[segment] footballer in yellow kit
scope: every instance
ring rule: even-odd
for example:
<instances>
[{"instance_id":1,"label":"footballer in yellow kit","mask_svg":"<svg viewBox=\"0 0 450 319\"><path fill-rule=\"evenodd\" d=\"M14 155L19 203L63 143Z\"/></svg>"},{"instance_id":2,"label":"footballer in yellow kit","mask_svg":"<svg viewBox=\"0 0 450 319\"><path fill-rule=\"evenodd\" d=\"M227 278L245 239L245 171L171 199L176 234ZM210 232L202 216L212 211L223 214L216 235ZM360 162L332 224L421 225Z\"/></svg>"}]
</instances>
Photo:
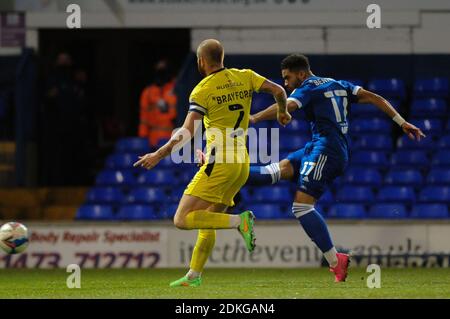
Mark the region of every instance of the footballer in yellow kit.
<instances>
[{"instance_id":1,"label":"footballer in yellow kit","mask_svg":"<svg viewBox=\"0 0 450 319\"><path fill-rule=\"evenodd\" d=\"M189 111L202 113L207 143L206 162L200 169L187 187L184 193L202 198L207 201L215 203L221 203L228 206L234 206L233 198L245 183L249 174L249 158L246 146L246 134L248 127L253 92L257 92L266 79L249 69L222 68L206 77L195 87L190 96L190 104Z\"/></svg>"}]
</instances>

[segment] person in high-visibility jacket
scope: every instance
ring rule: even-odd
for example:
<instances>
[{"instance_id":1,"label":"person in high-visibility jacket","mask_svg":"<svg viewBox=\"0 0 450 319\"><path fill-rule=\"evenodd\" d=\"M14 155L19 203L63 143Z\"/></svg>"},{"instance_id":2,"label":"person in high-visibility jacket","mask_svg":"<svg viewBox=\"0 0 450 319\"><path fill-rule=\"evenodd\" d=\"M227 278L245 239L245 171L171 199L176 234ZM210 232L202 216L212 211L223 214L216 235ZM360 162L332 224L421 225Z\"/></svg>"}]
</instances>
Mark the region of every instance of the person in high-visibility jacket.
<instances>
[{"instance_id":1,"label":"person in high-visibility jacket","mask_svg":"<svg viewBox=\"0 0 450 319\"><path fill-rule=\"evenodd\" d=\"M177 98L174 93L175 79L171 78L169 73L167 60L160 60L155 67L155 81L144 89L140 98L140 114L139 137L148 137L150 145L155 146L162 140L169 140L174 127L174 121L177 115L176 104Z\"/></svg>"}]
</instances>

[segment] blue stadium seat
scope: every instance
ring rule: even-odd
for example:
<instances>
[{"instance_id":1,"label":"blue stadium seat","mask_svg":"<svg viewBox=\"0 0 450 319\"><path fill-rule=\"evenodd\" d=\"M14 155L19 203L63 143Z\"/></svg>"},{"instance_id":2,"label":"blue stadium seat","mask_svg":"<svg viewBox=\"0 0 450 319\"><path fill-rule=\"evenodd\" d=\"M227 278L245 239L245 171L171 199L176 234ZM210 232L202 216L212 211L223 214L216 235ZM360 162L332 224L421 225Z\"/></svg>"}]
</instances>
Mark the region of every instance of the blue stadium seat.
<instances>
[{"instance_id":1,"label":"blue stadium seat","mask_svg":"<svg viewBox=\"0 0 450 319\"><path fill-rule=\"evenodd\" d=\"M89 190L86 197L88 203L100 204L117 204L123 201L124 196L120 189L111 187L97 187Z\"/></svg>"},{"instance_id":2,"label":"blue stadium seat","mask_svg":"<svg viewBox=\"0 0 450 319\"><path fill-rule=\"evenodd\" d=\"M166 204L162 206L160 211L159 214L160 218L167 219L173 219L174 216L178 207L178 203L166 203Z\"/></svg>"},{"instance_id":3,"label":"blue stadium seat","mask_svg":"<svg viewBox=\"0 0 450 319\"><path fill-rule=\"evenodd\" d=\"M178 203L182 197L182 196L187 185L186 186L176 187L171 189L170 193L170 197L169 197L172 202Z\"/></svg>"},{"instance_id":4,"label":"blue stadium seat","mask_svg":"<svg viewBox=\"0 0 450 319\"><path fill-rule=\"evenodd\" d=\"M288 186L267 186L266 187L262 187L255 189L254 195L253 197L255 202L263 202L290 203L293 201L293 194Z\"/></svg>"},{"instance_id":5,"label":"blue stadium seat","mask_svg":"<svg viewBox=\"0 0 450 319\"><path fill-rule=\"evenodd\" d=\"M253 205L249 205L245 206L247 210L251 210L255 215L256 219L279 219L285 217L286 213L285 215L281 210L281 209L280 205L276 204L251 204Z\"/></svg>"},{"instance_id":6,"label":"blue stadium seat","mask_svg":"<svg viewBox=\"0 0 450 319\"><path fill-rule=\"evenodd\" d=\"M137 182L134 176L131 171L119 170L103 170L97 175L96 182L97 185L108 186L114 186L133 185Z\"/></svg>"},{"instance_id":7,"label":"blue stadium seat","mask_svg":"<svg viewBox=\"0 0 450 319\"><path fill-rule=\"evenodd\" d=\"M434 155L432 160L432 164L436 166L450 166L450 150L442 150L435 154Z\"/></svg>"},{"instance_id":8,"label":"blue stadium seat","mask_svg":"<svg viewBox=\"0 0 450 319\"><path fill-rule=\"evenodd\" d=\"M369 211L369 217L372 218L386 218L393 219L406 218L407 216L407 211L404 205L402 204L395 203L392 203L388 204L380 204L372 205Z\"/></svg>"},{"instance_id":9,"label":"blue stadium seat","mask_svg":"<svg viewBox=\"0 0 450 319\"><path fill-rule=\"evenodd\" d=\"M79 208L77 212L76 219L83 220L110 220L114 219L114 216L113 211L111 206L101 205L84 205Z\"/></svg>"},{"instance_id":10,"label":"blue stadium seat","mask_svg":"<svg viewBox=\"0 0 450 319\"><path fill-rule=\"evenodd\" d=\"M194 176L197 173L198 169L193 163L192 166L188 168L187 167L181 171L178 171L175 175L176 180L176 184L187 184Z\"/></svg>"},{"instance_id":11,"label":"blue stadium seat","mask_svg":"<svg viewBox=\"0 0 450 319\"><path fill-rule=\"evenodd\" d=\"M429 117L431 118L445 116L447 113L447 106L445 100L433 98L427 99L417 99L412 102L411 109L411 117Z\"/></svg>"},{"instance_id":12,"label":"blue stadium seat","mask_svg":"<svg viewBox=\"0 0 450 319\"><path fill-rule=\"evenodd\" d=\"M433 139L431 137L423 138L419 141L415 140L411 140L407 135L402 135L397 141L397 146L399 149L412 150L433 150L435 147L435 143Z\"/></svg>"},{"instance_id":13,"label":"blue stadium seat","mask_svg":"<svg viewBox=\"0 0 450 319\"><path fill-rule=\"evenodd\" d=\"M351 78L349 79L342 79L344 80L351 83L356 86L364 87L365 83L365 81L361 79Z\"/></svg>"},{"instance_id":14,"label":"blue stadium seat","mask_svg":"<svg viewBox=\"0 0 450 319\"><path fill-rule=\"evenodd\" d=\"M364 218L366 214L366 210L362 204L338 204L331 206L329 210L328 211L327 217L330 218Z\"/></svg>"},{"instance_id":15,"label":"blue stadium seat","mask_svg":"<svg viewBox=\"0 0 450 319\"><path fill-rule=\"evenodd\" d=\"M385 97L404 99L405 95L405 86L403 80L395 78L388 79L376 79L369 81L367 88L371 91L373 91Z\"/></svg>"},{"instance_id":16,"label":"blue stadium seat","mask_svg":"<svg viewBox=\"0 0 450 319\"><path fill-rule=\"evenodd\" d=\"M388 165L388 161L387 156L385 152L373 151L355 151L351 157L351 162L352 166L366 167L369 166L372 168L384 168Z\"/></svg>"},{"instance_id":17,"label":"blue stadium seat","mask_svg":"<svg viewBox=\"0 0 450 319\"><path fill-rule=\"evenodd\" d=\"M126 198L126 203L145 204L149 204L153 203L164 202L167 196L164 191L159 188L139 187L131 190L130 194Z\"/></svg>"},{"instance_id":18,"label":"blue stadium seat","mask_svg":"<svg viewBox=\"0 0 450 319\"><path fill-rule=\"evenodd\" d=\"M116 219L121 220L148 220L159 219L158 215L156 214L154 206L148 205L130 204L132 205L124 205L120 207L119 211L116 216Z\"/></svg>"},{"instance_id":19,"label":"blue stadium seat","mask_svg":"<svg viewBox=\"0 0 450 319\"><path fill-rule=\"evenodd\" d=\"M441 137L438 142L438 147L441 149L446 149L450 150L450 134L448 134Z\"/></svg>"},{"instance_id":20,"label":"blue stadium seat","mask_svg":"<svg viewBox=\"0 0 450 319\"><path fill-rule=\"evenodd\" d=\"M398 168L427 168L429 165L429 159L424 151L416 151L402 150L392 154L391 161L392 165L396 166Z\"/></svg>"},{"instance_id":21,"label":"blue stadium seat","mask_svg":"<svg viewBox=\"0 0 450 319\"><path fill-rule=\"evenodd\" d=\"M144 172L139 175L137 179L137 183L143 185L150 185L169 186L174 185L180 183L175 177L173 171L168 169L161 169L155 168Z\"/></svg>"},{"instance_id":22,"label":"blue stadium seat","mask_svg":"<svg viewBox=\"0 0 450 319\"><path fill-rule=\"evenodd\" d=\"M444 127L443 128L443 123L441 120L437 119L414 119L409 122L414 125L421 129L426 135L439 134L443 131Z\"/></svg>"},{"instance_id":23,"label":"blue stadium seat","mask_svg":"<svg viewBox=\"0 0 450 319\"><path fill-rule=\"evenodd\" d=\"M328 190L321 196L319 200L320 204L325 205L329 205L335 203L335 201L333 193L329 190Z\"/></svg>"},{"instance_id":24,"label":"blue stadium seat","mask_svg":"<svg viewBox=\"0 0 450 319\"><path fill-rule=\"evenodd\" d=\"M178 165L181 165L179 164L175 164L172 159L171 156L167 156L159 162L158 165L161 168L174 168Z\"/></svg>"},{"instance_id":25,"label":"blue stadium seat","mask_svg":"<svg viewBox=\"0 0 450 319\"><path fill-rule=\"evenodd\" d=\"M133 137L129 137L127 138L123 138L119 140L116 144L116 148L117 152L126 153L135 153L144 154L149 152L150 148L149 143L147 138Z\"/></svg>"},{"instance_id":26,"label":"blue stadium seat","mask_svg":"<svg viewBox=\"0 0 450 319\"><path fill-rule=\"evenodd\" d=\"M420 79L416 79L414 86L414 95L417 97L440 97L444 98L448 97L449 89L449 82L447 78L433 77L435 78Z\"/></svg>"},{"instance_id":27,"label":"blue stadium seat","mask_svg":"<svg viewBox=\"0 0 450 319\"><path fill-rule=\"evenodd\" d=\"M252 101L252 105L251 109L252 113L255 113L265 109L275 102L273 98L270 94L264 93L255 93L253 96Z\"/></svg>"},{"instance_id":28,"label":"blue stadium seat","mask_svg":"<svg viewBox=\"0 0 450 319\"><path fill-rule=\"evenodd\" d=\"M410 217L413 218L448 218L449 216L448 209L446 205L442 204L417 204L412 207L412 209Z\"/></svg>"},{"instance_id":29,"label":"blue stadium seat","mask_svg":"<svg viewBox=\"0 0 450 319\"><path fill-rule=\"evenodd\" d=\"M420 202L431 202L447 204L450 202L450 187L448 186L428 186L421 190L419 197Z\"/></svg>"},{"instance_id":30,"label":"blue stadium seat","mask_svg":"<svg viewBox=\"0 0 450 319\"><path fill-rule=\"evenodd\" d=\"M363 135L358 137L356 141L353 145L353 149L358 150L384 150L388 151L392 149L392 140L390 136L384 135Z\"/></svg>"},{"instance_id":31,"label":"blue stadium seat","mask_svg":"<svg viewBox=\"0 0 450 319\"><path fill-rule=\"evenodd\" d=\"M309 136L294 134L290 134L292 135L280 135L280 150L285 151L293 151L304 147L306 143L307 143L312 140Z\"/></svg>"},{"instance_id":32,"label":"blue stadium seat","mask_svg":"<svg viewBox=\"0 0 450 319\"><path fill-rule=\"evenodd\" d=\"M415 195L414 191L412 187L404 186L386 186L388 187L381 188L377 196L377 202L401 202L409 204L415 201Z\"/></svg>"},{"instance_id":33,"label":"blue stadium seat","mask_svg":"<svg viewBox=\"0 0 450 319\"><path fill-rule=\"evenodd\" d=\"M385 177L385 184L392 185L402 185L407 186L418 187L423 184L423 177L420 171L412 169L393 169L388 172Z\"/></svg>"},{"instance_id":34,"label":"blue stadium seat","mask_svg":"<svg viewBox=\"0 0 450 319\"><path fill-rule=\"evenodd\" d=\"M373 202L374 198L374 193L370 187L360 186L344 186L337 191L336 199L341 202L356 203L369 203Z\"/></svg>"},{"instance_id":35,"label":"blue stadium seat","mask_svg":"<svg viewBox=\"0 0 450 319\"><path fill-rule=\"evenodd\" d=\"M344 182L347 184L357 185L372 186L377 186L381 185L382 180L382 176L376 169L364 168L349 168L344 175Z\"/></svg>"},{"instance_id":36,"label":"blue stadium seat","mask_svg":"<svg viewBox=\"0 0 450 319\"><path fill-rule=\"evenodd\" d=\"M127 153L117 153L119 154L114 154L109 156L106 161L106 167L110 169L129 169L133 168L133 164L140 158L137 157L141 154Z\"/></svg>"},{"instance_id":37,"label":"blue stadium seat","mask_svg":"<svg viewBox=\"0 0 450 319\"><path fill-rule=\"evenodd\" d=\"M427 176L427 182L428 184L441 185L450 185L450 169L436 168L430 171Z\"/></svg>"},{"instance_id":38,"label":"blue stadium seat","mask_svg":"<svg viewBox=\"0 0 450 319\"><path fill-rule=\"evenodd\" d=\"M284 132L292 134L305 135L310 135L310 128L309 124L305 121L301 121L296 119L294 119L285 127L280 127L280 137L284 137Z\"/></svg>"},{"instance_id":39,"label":"blue stadium seat","mask_svg":"<svg viewBox=\"0 0 450 319\"><path fill-rule=\"evenodd\" d=\"M351 105L350 112L351 116L355 117L356 118L375 118L386 119L386 114L379 109L374 105L368 104L352 103ZM400 109L400 101L395 99L388 99L388 100L395 109L398 110Z\"/></svg>"},{"instance_id":40,"label":"blue stadium seat","mask_svg":"<svg viewBox=\"0 0 450 319\"><path fill-rule=\"evenodd\" d=\"M350 123L350 133L376 133L383 132L383 134L390 134L392 127L392 122L387 119L374 118L366 119L360 118L362 119L356 119Z\"/></svg>"}]
</instances>

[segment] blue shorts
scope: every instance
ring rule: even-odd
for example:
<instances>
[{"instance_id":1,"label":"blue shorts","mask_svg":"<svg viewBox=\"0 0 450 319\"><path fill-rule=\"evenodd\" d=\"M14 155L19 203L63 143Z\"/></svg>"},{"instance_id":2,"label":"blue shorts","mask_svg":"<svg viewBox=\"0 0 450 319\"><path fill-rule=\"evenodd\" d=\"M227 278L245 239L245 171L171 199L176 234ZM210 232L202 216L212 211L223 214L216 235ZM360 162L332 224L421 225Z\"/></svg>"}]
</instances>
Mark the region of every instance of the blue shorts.
<instances>
[{"instance_id":1,"label":"blue shorts","mask_svg":"<svg viewBox=\"0 0 450 319\"><path fill-rule=\"evenodd\" d=\"M328 187L335 179L343 174L347 165L347 160L340 160L330 156L314 147L313 143L307 143L304 148L289 154L287 158L293 166L294 172L294 176L292 181L297 183L297 190L298 190L312 196L317 200L321 197Z\"/></svg>"}]
</instances>

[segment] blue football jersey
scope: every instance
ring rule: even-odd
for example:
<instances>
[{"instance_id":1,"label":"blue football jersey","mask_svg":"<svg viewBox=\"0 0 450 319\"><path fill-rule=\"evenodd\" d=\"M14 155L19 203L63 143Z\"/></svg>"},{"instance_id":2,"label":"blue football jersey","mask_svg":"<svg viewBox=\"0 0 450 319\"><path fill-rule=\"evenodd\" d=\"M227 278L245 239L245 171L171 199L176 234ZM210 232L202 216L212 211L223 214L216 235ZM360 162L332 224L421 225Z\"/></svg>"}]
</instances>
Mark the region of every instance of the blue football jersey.
<instances>
[{"instance_id":1,"label":"blue football jersey","mask_svg":"<svg viewBox=\"0 0 450 319\"><path fill-rule=\"evenodd\" d=\"M312 135L312 142L316 150L344 160L348 160L348 147L349 143L347 114L348 108L351 103L356 102L356 96L360 87L346 81L340 81L330 78L326 78L313 76L304 81L301 86L295 89L289 96L288 101L293 101L297 104L298 108L304 110L307 120L310 124Z\"/></svg>"}]
</instances>

